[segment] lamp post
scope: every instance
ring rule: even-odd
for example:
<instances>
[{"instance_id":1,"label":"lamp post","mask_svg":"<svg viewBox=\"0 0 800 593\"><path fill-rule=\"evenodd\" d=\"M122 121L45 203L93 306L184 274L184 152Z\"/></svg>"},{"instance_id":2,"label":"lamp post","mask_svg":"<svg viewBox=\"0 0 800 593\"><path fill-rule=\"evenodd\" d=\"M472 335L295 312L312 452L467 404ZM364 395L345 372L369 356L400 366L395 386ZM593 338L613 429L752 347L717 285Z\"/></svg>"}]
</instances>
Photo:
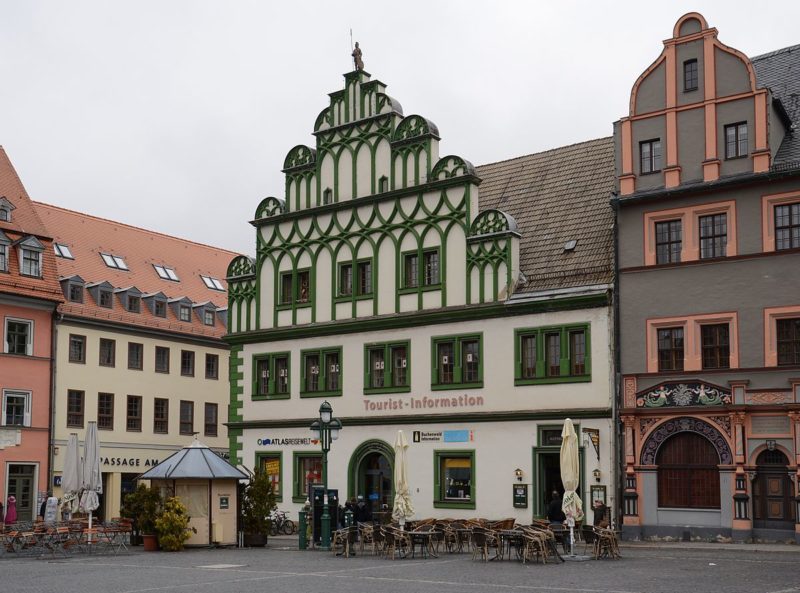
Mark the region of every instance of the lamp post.
<instances>
[{"instance_id":1,"label":"lamp post","mask_svg":"<svg viewBox=\"0 0 800 593\"><path fill-rule=\"evenodd\" d=\"M319 419L314 421L309 429L314 432L321 444L322 452L323 511L321 519L321 549L330 551L331 525L331 519L329 509L327 471L327 456L332 442L338 438L339 431L342 427L341 421L333 416L332 407L328 401L324 401L319 408Z\"/></svg>"}]
</instances>

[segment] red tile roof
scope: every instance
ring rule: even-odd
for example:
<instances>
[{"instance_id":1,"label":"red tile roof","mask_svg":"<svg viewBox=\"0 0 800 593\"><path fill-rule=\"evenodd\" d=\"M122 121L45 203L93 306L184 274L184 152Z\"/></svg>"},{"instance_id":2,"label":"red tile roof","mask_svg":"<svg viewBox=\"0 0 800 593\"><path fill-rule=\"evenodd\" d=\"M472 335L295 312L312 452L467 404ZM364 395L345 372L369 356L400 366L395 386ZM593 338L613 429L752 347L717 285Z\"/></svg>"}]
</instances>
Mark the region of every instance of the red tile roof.
<instances>
[{"instance_id":1,"label":"red tile roof","mask_svg":"<svg viewBox=\"0 0 800 593\"><path fill-rule=\"evenodd\" d=\"M14 206L10 222L0 221L0 230L13 242L31 235L36 236L45 248L42 259L42 278L37 278L20 275L19 260L15 247L9 247L8 272L0 272L0 292L17 296L23 296L57 302L63 301L63 295L58 282L55 258L49 234L38 215L17 173L2 146L0 146L0 197L4 197Z\"/></svg>"},{"instance_id":2,"label":"red tile roof","mask_svg":"<svg viewBox=\"0 0 800 593\"><path fill-rule=\"evenodd\" d=\"M187 296L193 303L211 302L218 308L227 307L227 292L208 289L200 275L217 278L227 290L225 279L228 265L237 253L43 203L34 202L35 208L46 227L52 231L55 242L69 247L74 259L56 257L59 276L65 278L78 275L87 283L108 282L116 288L135 287L146 294L162 292L169 299ZM178 321L171 308L167 307L167 318L154 317L142 301L141 313L130 313L124 310L116 294L113 309L100 307L86 290L83 303L66 302L62 307L63 313L149 328L215 338L227 333L218 318L214 326L207 326L192 312L192 323ZM107 267L100 253L118 256L124 259L129 271ZM179 281L166 280L159 277L153 265L163 265L174 269Z\"/></svg>"}]
</instances>

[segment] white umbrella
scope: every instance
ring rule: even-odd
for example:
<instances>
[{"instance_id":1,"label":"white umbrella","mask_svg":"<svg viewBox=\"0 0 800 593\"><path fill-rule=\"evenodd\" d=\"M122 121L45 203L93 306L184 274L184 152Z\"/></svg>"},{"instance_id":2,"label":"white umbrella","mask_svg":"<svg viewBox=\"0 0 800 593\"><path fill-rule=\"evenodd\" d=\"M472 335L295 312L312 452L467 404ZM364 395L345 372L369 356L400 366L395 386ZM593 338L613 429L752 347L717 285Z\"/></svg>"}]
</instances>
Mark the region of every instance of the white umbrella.
<instances>
[{"instance_id":1,"label":"white umbrella","mask_svg":"<svg viewBox=\"0 0 800 593\"><path fill-rule=\"evenodd\" d=\"M394 469L395 491L395 495L392 515L403 527L406 520L415 514L409 492L407 473L407 456L408 442L402 430L399 430L397 435L394 447L395 451L395 465Z\"/></svg>"},{"instance_id":2,"label":"white umbrella","mask_svg":"<svg viewBox=\"0 0 800 593\"><path fill-rule=\"evenodd\" d=\"M564 423L562 434L562 442L560 452L560 468L562 483L565 490L562 503L562 510L566 516L570 530L571 555L574 554L574 526L576 521L580 521L584 516L581 499L576 492L579 483L580 473L578 439L572 420L568 417Z\"/></svg>"},{"instance_id":3,"label":"white umbrella","mask_svg":"<svg viewBox=\"0 0 800 593\"><path fill-rule=\"evenodd\" d=\"M73 433L69 437L63 466L61 486L63 491L63 502L70 511L74 511L77 507L77 503L80 491L82 479L82 467L79 449L77 434Z\"/></svg>"},{"instance_id":4,"label":"white umbrella","mask_svg":"<svg viewBox=\"0 0 800 593\"><path fill-rule=\"evenodd\" d=\"M96 422L90 421L87 428L84 445L83 474L81 486L83 490L81 498L81 508L89 513L90 544L91 542L92 512L99 507L99 499L98 494L102 494L102 478L100 466L100 446L97 434L97 427Z\"/></svg>"}]
</instances>

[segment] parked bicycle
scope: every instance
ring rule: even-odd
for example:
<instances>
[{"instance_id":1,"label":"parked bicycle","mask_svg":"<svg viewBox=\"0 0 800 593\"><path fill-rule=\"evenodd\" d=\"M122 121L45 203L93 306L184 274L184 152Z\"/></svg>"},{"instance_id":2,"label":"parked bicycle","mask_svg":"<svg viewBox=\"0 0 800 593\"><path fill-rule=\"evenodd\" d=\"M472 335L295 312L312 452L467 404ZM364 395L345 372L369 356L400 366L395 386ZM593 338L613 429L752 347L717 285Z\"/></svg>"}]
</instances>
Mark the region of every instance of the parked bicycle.
<instances>
[{"instance_id":1,"label":"parked bicycle","mask_svg":"<svg viewBox=\"0 0 800 593\"><path fill-rule=\"evenodd\" d=\"M270 531L270 535L274 536L280 533L287 535L293 535L296 531L297 528L295 522L288 518L286 511L274 510L270 515L271 526Z\"/></svg>"}]
</instances>

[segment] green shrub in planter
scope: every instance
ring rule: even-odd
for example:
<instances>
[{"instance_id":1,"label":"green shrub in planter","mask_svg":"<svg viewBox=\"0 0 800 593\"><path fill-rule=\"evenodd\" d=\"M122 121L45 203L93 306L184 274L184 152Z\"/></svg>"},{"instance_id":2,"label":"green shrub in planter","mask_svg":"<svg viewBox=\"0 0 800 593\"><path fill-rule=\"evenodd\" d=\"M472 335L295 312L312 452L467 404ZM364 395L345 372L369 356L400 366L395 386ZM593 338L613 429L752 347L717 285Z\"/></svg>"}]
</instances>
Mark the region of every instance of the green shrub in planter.
<instances>
[{"instance_id":1,"label":"green shrub in planter","mask_svg":"<svg viewBox=\"0 0 800 593\"><path fill-rule=\"evenodd\" d=\"M190 532L197 532L194 528L189 527L190 518L187 513L187 510L178 497L170 497L166 501L162 512L155 521L155 525L158 536L159 545L163 551L179 551L183 549L186 541L191 537Z\"/></svg>"},{"instance_id":2,"label":"green shrub in planter","mask_svg":"<svg viewBox=\"0 0 800 593\"><path fill-rule=\"evenodd\" d=\"M136 536L143 534L147 535L151 534L155 534L155 522L162 509L162 500L160 492L158 489L139 484L136 490L126 495L124 501L121 511L122 516L133 520L133 529Z\"/></svg>"},{"instance_id":3,"label":"green shrub in planter","mask_svg":"<svg viewBox=\"0 0 800 593\"><path fill-rule=\"evenodd\" d=\"M242 501L242 514L243 530L246 535L263 535L265 543L271 527L270 514L276 507L275 495L269 477L264 471L258 470L251 478L244 490Z\"/></svg>"}]
</instances>

